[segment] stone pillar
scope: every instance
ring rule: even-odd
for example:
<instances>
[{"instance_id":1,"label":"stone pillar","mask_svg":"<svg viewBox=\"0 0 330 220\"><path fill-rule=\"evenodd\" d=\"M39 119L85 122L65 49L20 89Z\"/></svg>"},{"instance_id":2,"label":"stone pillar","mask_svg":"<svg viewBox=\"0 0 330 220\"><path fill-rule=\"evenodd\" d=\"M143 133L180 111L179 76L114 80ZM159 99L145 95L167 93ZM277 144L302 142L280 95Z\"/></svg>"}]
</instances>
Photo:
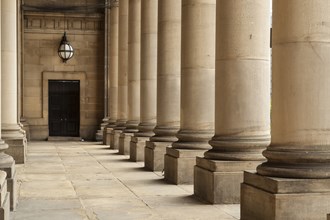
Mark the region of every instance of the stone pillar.
<instances>
[{"instance_id":1,"label":"stone pillar","mask_svg":"<svg viewBox=\"0 0 330 220\"><path fill-rule=\"evenodd\" d=\"M155 135L148 140L145 150L145 167L150 170L155 171L162 171L164 167L164 156L166 152L166 147L170 146L173 142L177 141L176 134L178 132L180 124L180 86L181 64L181 8L182 4L181 0L160 0L158 7L159 12L158 17L158 62L157 85L157 125L154 131Z\"/></svg>"},{"instance_id":2,"label":"stone pillar","mask_svg":"<svg viewBox=\"0 0 330 220\"><path fill-rule=\"evenodd\" d=\"M104 117L100 126L100 128L98 131L97 129L96 138L97 141L101 141L104 145L106 141L106 136L105 138L104 133L109 122L109 115L108 106L109 100L108 96L109 92L109 85L108 58L108 47L109 39L108 34L109 36L110 16L110 9L106 7L105 6L104 13ZM108 0L105 0L105 5L108 5Z\"/></svg>"},{"instance_id":3,"label":"stone pillar","mask_svg":"<svg viewBox=\"0 0 330 220\"><path fill-rule=\"evenodd\" d=\"M244 182L241 187L241 219L248 220L268 219L272 220L289 219L295 220L302 219L322 220L326 218L326 214L330 212L330 164L329 160L330 152L330 105L329 101L330 87L330 64L329 60L330 56L330 30L327 25L330 21L330 5L328 1L292 0L275 0L273 6L272 55L273 59L272 68L272 87L271 144L263 154L268 161L257 167L257 173L244 172Z\"/></svg>"},{"instance_id":4,"label":"stone pillar","mask_svg":"<svg viewBox=\"0 0 330 220\"><path fill-rule=\"evenodd\" d=\"M128 107L128 120L124 132L121 134L119 142L119 154L129 155L131 137L138 131L138 125L140 121L140 59L141 25L141 0L129 0L129 26L128 49Z\"/></svg>"},{"instance_id":5,"label":"stone pillar","mask_svg":"<svg viewBox=\"0 0 330 220\"><path fill-rule=\"evenodd\" d=\"M240 185L243 180L243 170L254 170L264 159L261 153L270 143L270 46L270 1L261 1L217 0L216 37L216 69L215 118L215 135L210 142L212 149L206 152L204 158L198 157L196 163L194 181L194 192L196 196L210 203L240 203Z\"/></svg>"},{"instance_id":6,"label":"stone pillar","mask_svg":"<svg viewBox=\"0 0 330 220\"><path fill-rule=\"evenodd\" d=\"M8 151L8 146L1 138L5 133L10 143L12 143L19 140L23 142L21 147L24 149L23 140L16 137L21 135L17 121L17 85L15 79L17 79L17 74L16 70L17 66L16 37L16 1L8 0L1 0L1 5L0 9L1 26L0 30L1 36L1 65L0 72L1 90L0 88L1 98L0 105L1 113L1 126L6 125L5 129L2 128L0 132L0 169L6 172L6 176L3 172L0 172L0 185L4 186L4 188L1 187L1 205L5 212L7 211L6 204L4 199L8 200L8 194L3 190L7 188L7 191L10 192L10 208L15 211L17 203L17 190L16 188L17 182L16 178L15 161L12 156L8 155L4 152ZM9 87L6 84L7 83L14 87L14 91ZM7 178L7 187L5 182L4 184L3 178ZM12 100L3 95L11 96ZM13 129L9 129L9 125L12 125ZM11 114L9 113L7 108L10 108ZM1 108L2 105L5 108ZM9 119L5 117L11 117Z\"/></svg>"},{"instance_id":7,"label":"stone pillar","mask_svg":"<svg viewBox=\"0 0 330 220\"><path fill-rule=\"evenodd\" d=\"M110 146L110 141L111 133L113 129L116 125L117 118L118 98L118 23L119 13L118 4L118 0L111 0L110 3L110 17L109 26L110 24L109 31L109 68L109 88L108 93L109 100L108 105L109 117L108 124L105 130L106 134L105 137L105 144Z\"/></svg>"},{"instance_id":8,"label":"stone pillar","mask_svg":"<svg viewBox=\"0 0 330 220\"><path fill-rule=\"evenodd\" d=\"M138 128L140 130L132 137L130 145L130 159L133 161L144 161L144 149L146 145L146 141L152 136L154 135L153 130L156 124L156 120L157 78L157 41L158 7L158 0L143 0L141 3L141 77L140 118L141 121Z\"/></svg>"},{"instance_id":9,"label":"stone pillar","mask_svg":"<svg viewBox=\"0 0 330 220\"><path fill-rule=\"evenodd\" d=\"M182 38L182 42L181 83L181 113L180 130L177 135L179 140L172 145L172 148L167 148L166 151L164 168L165 172L165 180L175 184L191 184L193 181L193 172L196 160L196 156L202 156L205 151L211 148L208 142L211 138L214 132L214 115L215 71L215 11L216 0L182 0Z\"/></svg>"},{"instance_id":10,"label":"stone pillar","mask_svg":"<svg viewBox=\"0 0 330 220\"><path fill-rule=\"evenodd\" d=\"M2 12L3 10L2 19L2 83L2 102L3 102L1 115L2 119L2 137L10 147L5 152L14 157L16 163L25 163L26 147L26 142L25 131L22 130L18 123L18 96L17 92L18 87L17 56L17 13L16 15L17 5L16 1L2 0Z\"/></svg>"},{"instance_id":11,"label":"stone pillar","mask_svg":"<svg viewBox=\"0 0 330 220\"><path fill-rule=\"evenodd\" d=\"M119 138L121 134L125 128L127 120L128 114L128 80L127 76L128 68L128 23L129 1L127 0L119 0L119 11L118 44L118 56L119 54L118 61L118 108L116 126L112 132L111 137L113 141L110 146L110 148L115 149L119 149Z\"/></svg>"}]
</instances>

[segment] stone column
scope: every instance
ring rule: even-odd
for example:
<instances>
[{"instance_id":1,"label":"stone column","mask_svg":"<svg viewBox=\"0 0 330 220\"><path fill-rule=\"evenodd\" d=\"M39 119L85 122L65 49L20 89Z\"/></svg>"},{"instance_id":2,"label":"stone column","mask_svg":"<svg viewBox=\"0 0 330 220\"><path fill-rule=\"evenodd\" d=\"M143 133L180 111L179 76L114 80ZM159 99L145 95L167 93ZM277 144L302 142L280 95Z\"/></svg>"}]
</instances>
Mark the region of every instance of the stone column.
<instances>
[{"instance_id":1,"label":"stone column","mask_svg":"<svg viewBox=\"0 0 330 220\"><path fill-rule=\"evenodd\" d=\"M119 0L119 24L118 31L119 29L118 36L118 56L119 54L118 61L118 108L116 126L112 132L111 135L113 141L112 143L113 145L109 148L119 149L119 139L120 135L125 128L127 120L128 114L128 83L127 73L128 71L128 23L129 1L127 0Z\"/></svg>"},{"instance_id":2,"label":"stone column","mask_svg":"<svg viewBox=\"0 0 330 220\"><path fill-rule=\"evenodd\" d=\"M104 136L104 133L109 122L109 111L108 106L109 100L108 96L109 92L109 85L108 58L108 47L109 39L108 34L109 36L110 16L110 9L106 7L105 7L104 12L104 117L100 126L100 128L98 131L97 129L96 138L97 141L102 141L104 145L106 141L106 136ZM106 6L110 3L107 2L111 0L104 0Z\"/></svg>"},{"instance_id":3,"label":"stone column","mask_svg":"<svg viewBox=\"0 0 330 220\"><path fill-rule=\"evenodd\" d=\"M3 102L1 115L2 119L2 137L10 147L5 151L15 159L16 163L25 163L26 147L26 141L25 132L23 131L18 123L18 83L17 60L17 13L16 15L17 5L16 1L3 0L2 3L3 16L2 21L3 25L2 28L2 62L3 60L2 69L2 102Z\"/></svg>"},{"instance_id":4,"label":"stone column","mask_svg":"<svg viewBox=\"0 0 330 220\"><path fill-rule=\"evenodd\" d=\"M181 86L181 115L180 130L177 135L179 140L172 145L172 148L167 148L166 151L164 168L165 172L165 180L175 184L189 184L193 182L193 172L196 160L196 156L202 156L205 151L212 147L207 143L211 138L214 132L214 108L215 78L215 11L216 0L182 0L182 39Z\"/></svg>"},{"instance_id":5,"label":"stone column","mask_svg":"<svg viewBox=\"0 0 330 220\"><path fill-rule=\"evenodd\" d=\"M110 0L110 5L109 38L109 67L109 88L108 93L109 100L108 105L109 117L108 124L106 130L106 137L105 144L110 146L110 140L111 133L113 129L116 125L117 118L118 98L118 23L119 13L118 4L118 0ZM113 142L112 145L113 147Z\"/></svg>"},{"instance_id":6,"label":"stone column","mask_svg":"<svg viewBox=\"0 0 330 220\"><path fill-rule=\"evenodd\" d=\"M154 131L155 135L148 140L145 150L145 167L150 170L155 171L162 171L164 167L164 156L166 152L166 147L177 141L176 134L178 132L180 124L180 86L181 64L181 10L182 4L181 0L160 0L158 7L159 12L158 17L158 62L157 85L157 125Z\"/></svg>"},{"instance_id":7,"label":"stone column","mask_svg":"<svg viewBox=\"0 0 330 220\"><path fill-rule=\"evenodd\" d=\"M215 118L215 135L210 142L212 149L206 152L204 158L198 157L196 163L194 179L194 191L195 195L211 203L240 203L240 185L243 179L243 170L254 170L264 159L261 153L270 143L270 46L270 1L263 1L217 0L216 29L216 69Z\"/></svg>"},{"instance_id":8,"label":"stone column","mask_svg":"<svg viewBox=\"0 0 330 220\"><path fill-rule=\"evenodd\" d=\"M271 133L272 139L271 144L263 154L268 160L257 168L257 173L245 172L242 186L241 205L241 219L247 220L251 219L271 219L275 220L286 219L296 220L301 219L321 220L326 218L326 214L330 212L330 163L329 159L330 153L330 105L329 101L330 87L330 46L330 30L328 26L330 22L330 5L328 1L292 0L275 0L273 4L272 55L273 59L272 68L272 98Z\"/></svg>"},{"instance_id":9,"label":"stone column","mask_svg":"<svg viewBox=\"0 0 330 220\"><path fill-rule=\"evenodd\" d=\"M138 128L140 130L132 137L130 145L130 159L133 161L144 161L144 150L147 140L154 135L153 130L155 128L156 122L157 77L157 41L158 7L158 0L143 0L141 3L141 80L140 119L141 121Z\"/></svg>"},{"instance_id":10,"label":"stone column","mask_svg":"<svg viewBox=\"0 0 330 220\"><path fill-rule=\"evenodd\" d=\"M17 123L17 69L17 48L16 11L16 1L8 0L1 0L1 53L1 100L0 104L1 108L1 122L0 143L0 169L6 172L7 176L0 172L0 178L7 178L7 188L10 193L10 206L12 210L16 210L17 198L17 191L16 187L17 183L16 176L15 161L12 157L4 153L7 152L13 153L13 151L9 150L8 146L1 138L7 137L6 138L12 145L8 145L21 153L19 155L23 156L21 149L25 149L25 140L24 133L20 131L20 128ZM3 184L3 180L0 180L1 184ZM13 146L14 143L17 146ZM7 195L3 195L7 198Z\"/></svg>"},{"instance_id":11,"label":"stone column","mask_svg":"<svg viewBox=\"0 0 330 220\"><path fill-rule=\"evenodd\" d=\"M138 125L140 121L140 58L141 26L141 0L129 0L129 26L128 49L128 107L128 120L126 124L126 128L120 137L119 144L119 154L129 155L131 137L138 131Z\"/></svg>"}]
</instances>

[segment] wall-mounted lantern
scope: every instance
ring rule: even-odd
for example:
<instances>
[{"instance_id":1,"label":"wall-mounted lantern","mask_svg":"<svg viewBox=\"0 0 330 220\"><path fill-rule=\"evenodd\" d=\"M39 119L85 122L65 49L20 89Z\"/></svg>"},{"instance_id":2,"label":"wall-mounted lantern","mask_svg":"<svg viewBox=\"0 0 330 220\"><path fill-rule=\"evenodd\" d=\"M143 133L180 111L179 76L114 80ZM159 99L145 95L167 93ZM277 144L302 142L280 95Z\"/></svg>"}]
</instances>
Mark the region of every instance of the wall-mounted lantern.
<instances>
[{"instance_id":1,"label":"wall-mounted lantern","mask_svg":"<svg viewBox=\"0 0 330 220\"><path fill-rule=\"evenodd\" d=\"M58 49L58 54L60 58L61 58L64 63L66 63L66 61L73 57L74 53L74 49L73 48L69 43L67 40L66 36L66 32L65 31L61 41L60 45Z\"/></svg>"}]
</instances>

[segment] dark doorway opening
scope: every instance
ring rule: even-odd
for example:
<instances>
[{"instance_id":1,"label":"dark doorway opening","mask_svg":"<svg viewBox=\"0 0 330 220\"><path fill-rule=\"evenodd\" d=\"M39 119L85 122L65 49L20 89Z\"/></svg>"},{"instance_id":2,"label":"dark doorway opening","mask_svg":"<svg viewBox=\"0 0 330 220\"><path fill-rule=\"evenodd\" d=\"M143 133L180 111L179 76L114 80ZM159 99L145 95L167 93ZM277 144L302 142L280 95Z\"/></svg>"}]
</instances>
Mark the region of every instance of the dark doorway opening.
<instances>
[{"instance_id":1,"label":"dark doorway opening","mask_svg":"<svg viewBox=\"0 0 330 220\"><path fill-rule=\"evenodd\" d=\"M49 136L62 136L77 137L79 136L80 118L80 81L74 80L49 80Z\"/></svg>"}]
</instances>

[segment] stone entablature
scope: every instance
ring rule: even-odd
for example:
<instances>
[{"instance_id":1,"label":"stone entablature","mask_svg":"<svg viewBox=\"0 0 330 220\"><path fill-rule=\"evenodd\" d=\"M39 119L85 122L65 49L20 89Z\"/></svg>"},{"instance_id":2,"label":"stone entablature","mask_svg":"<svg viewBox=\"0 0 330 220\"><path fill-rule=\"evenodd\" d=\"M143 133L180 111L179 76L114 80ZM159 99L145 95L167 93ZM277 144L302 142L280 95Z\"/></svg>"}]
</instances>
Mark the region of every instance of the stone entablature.
<instances>
[{"instance_id":1,"label":"stone entablature","mask_svg":"<svg viewBox=\"0 0 330 220\"><path fill-rule=\"evenodd\" d=\"M73 14L68 15L61 13L51 13L29 12L24 12L24 26L25 32L41 31L44 32L54 32L73 31L82 31L95 32L99 32L104 30L104 20L102 14L85 15L87 14Z\"/></svg>"}]
</instances>

